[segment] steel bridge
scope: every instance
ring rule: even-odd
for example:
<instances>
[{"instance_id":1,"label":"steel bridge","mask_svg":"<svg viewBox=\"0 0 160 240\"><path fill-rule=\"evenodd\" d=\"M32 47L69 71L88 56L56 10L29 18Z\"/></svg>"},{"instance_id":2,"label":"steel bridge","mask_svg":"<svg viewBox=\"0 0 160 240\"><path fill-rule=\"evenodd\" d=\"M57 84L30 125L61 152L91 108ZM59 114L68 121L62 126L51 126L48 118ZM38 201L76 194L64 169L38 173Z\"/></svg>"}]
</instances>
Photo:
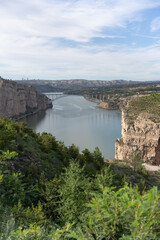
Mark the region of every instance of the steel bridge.
<instances>
[{"instance_id":1,"label":"steel bridge","mask_svg":"<svg viewBox=\"0 0 160 240\"><path fill-rule=\"evenodd\" d=\"M69 95L62 93L64 92L50 92L46 93L42 93L45 95L52 101L56 100L60 98L68 96Z\"/></svg>"}]
</instances>

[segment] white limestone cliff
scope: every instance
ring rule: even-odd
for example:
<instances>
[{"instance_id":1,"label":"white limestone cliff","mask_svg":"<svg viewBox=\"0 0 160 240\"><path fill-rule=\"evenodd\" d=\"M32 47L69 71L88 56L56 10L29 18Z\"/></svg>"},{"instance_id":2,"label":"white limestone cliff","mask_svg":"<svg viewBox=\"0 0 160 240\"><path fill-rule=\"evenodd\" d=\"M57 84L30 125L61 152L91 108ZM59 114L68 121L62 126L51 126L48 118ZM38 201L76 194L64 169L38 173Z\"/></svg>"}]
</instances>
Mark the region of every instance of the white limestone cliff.
<instances>
[{"instance_id":1,"label":"white limestone cliff","mask_svg":"<svg viewBox=\"0 0 160 240\"><path fill-rule=\"evenodd\" d=\"M129 159L130 159L132 154L136 151L140 152L141 155L144 162L148 162L155 165L160 165L160 123L156 123L151 120L144 114L140 114L132 123L132 124L128 121L126 112L122 110L122 137L121 139L117 139L115 146L115 158L120 160Z\"/></svg>"}]
</instances>

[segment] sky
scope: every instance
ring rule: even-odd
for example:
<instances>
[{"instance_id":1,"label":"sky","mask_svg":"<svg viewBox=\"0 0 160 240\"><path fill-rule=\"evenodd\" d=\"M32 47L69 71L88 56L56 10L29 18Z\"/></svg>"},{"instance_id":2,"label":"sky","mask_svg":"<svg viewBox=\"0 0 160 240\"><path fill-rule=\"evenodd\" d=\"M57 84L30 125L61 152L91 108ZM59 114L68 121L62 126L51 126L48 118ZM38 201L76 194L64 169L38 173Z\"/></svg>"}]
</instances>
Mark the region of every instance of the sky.
<instances>
[{"instance_id":1,"label":"sky","mask_svg":"<svg viewBox=\"0 0 160 240\"><path fill-rule=\"evenodd\" d=\"M105 80L112 80L119 79L144 81L145 80L160 80L160 0L26 0L0 0L0 75L4 78L16 80L25 79L42 79L49 80L72 79Z\"/></svg>"}]
</instances>

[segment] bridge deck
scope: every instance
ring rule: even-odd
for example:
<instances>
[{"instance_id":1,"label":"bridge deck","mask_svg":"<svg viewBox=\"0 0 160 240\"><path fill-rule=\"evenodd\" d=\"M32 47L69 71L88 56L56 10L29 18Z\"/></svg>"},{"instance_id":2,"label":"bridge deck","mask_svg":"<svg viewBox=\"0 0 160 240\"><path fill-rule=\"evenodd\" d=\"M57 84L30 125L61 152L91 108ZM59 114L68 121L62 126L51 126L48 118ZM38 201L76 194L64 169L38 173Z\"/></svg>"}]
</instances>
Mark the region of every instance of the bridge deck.
<instances>
[{"instance_id":1,"label":"bridge deck","mask_svg":"<svg viewBox=\"0 0 160 240\"><path fill-rule=\"evenodd\" d=\"M62 93L64 92L49 92L47 93L42 93L45 95L51 100L53 101L60 98L68 96L67 95L67 94Z\"/></svg>"}]
</instances>

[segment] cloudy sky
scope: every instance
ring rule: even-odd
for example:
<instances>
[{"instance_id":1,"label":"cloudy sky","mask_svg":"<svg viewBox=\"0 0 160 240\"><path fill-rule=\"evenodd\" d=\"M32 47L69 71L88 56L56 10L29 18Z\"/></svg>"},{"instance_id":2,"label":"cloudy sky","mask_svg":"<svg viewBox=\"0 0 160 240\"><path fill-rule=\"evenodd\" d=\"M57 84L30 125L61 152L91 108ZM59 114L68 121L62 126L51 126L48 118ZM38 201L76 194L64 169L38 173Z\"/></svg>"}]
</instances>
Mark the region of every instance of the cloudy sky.
<instances>
[{"instance_id":1,"label":"cloudy sky","mask_svg":"<svg viewBox=\"0 0 160 240\"><path fill-rule=\"evenodd\" d=\"M5 78L14 79L20 79L24 78L35 79L75 79L73 78L111 80L115 79L138 80L160 80L160 0L26 0L0 0L0 75Z\"/></svg>"}]
</instances>

